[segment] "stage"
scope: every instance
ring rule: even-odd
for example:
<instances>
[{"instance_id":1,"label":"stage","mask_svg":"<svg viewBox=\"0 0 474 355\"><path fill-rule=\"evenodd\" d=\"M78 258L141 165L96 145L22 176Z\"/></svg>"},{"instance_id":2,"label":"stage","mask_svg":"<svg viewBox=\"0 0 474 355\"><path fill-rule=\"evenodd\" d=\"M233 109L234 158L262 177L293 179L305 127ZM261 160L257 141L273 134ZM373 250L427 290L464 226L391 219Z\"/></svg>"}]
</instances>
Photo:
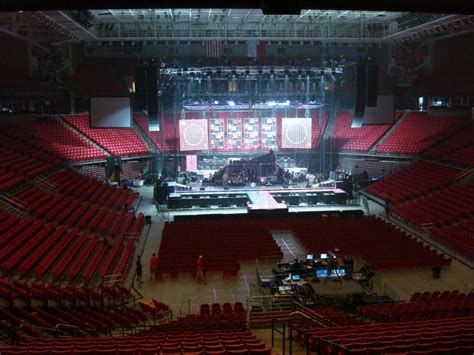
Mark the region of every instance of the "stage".
<instances>
[{"instance_id":1,"label":"stage","mask_svg":"<svg viewBox=\"0 0 474 355\"><path fill-rule=\"evenodd\" d=\"M190 190L170 193L167 202L166 213L176 216L208 215L225 214L249 214L268 213L272 214L285 213L362 213L363 211L359 204L349 204L347 193L341 189L324 187L309 187L300 185L285 187L284 186L258 186L254 187L248 186L230 187L226 188L214 186L201 187L196 185Z\"/></svg>"}]
</instances>

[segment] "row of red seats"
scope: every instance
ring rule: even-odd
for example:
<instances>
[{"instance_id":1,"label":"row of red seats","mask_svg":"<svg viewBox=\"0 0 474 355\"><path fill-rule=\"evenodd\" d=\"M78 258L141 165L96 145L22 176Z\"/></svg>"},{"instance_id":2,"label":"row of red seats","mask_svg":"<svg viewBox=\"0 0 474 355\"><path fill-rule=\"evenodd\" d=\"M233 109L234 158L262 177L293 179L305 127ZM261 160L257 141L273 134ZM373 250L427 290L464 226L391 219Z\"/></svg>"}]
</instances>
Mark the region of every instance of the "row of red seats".
<instances>
[{"instance_id":1,"label":"row of red seats","mask_svg":"<svg viewBox=\"0 0 474 355\"><path fill-rule=\"evenodd\" d=\"M331 136L331 146L333 150L367 152L380 138L388 129L390 126L386 124L382 125L364 125L358 128L352 128L353 114L350 112L339 112L336 116L334 131Z\"/></svg>"},{"instance_id":2,"label":"row of red seats","mask_svg":"<svg viewBox=\"0 0 474 355\"><path fill-rule=\"evenodd\" d=\"M474 315L474 299L463 294L459 294L457 298L451 299L427 301L422 303L418 302L413 302L397 304L373 305L357 307L358 314L368 319L378 322L397 322L415 320L424 320L445 318Z\"/></svg>"},{"instance_id":3,"label":"row of red seats","mask_svg":"<svg viewBox=\"0 0 474 355\"><path fill-rule=\"evenodd\" d=\"M33 187L22 191L15 196L14 200L28 208L29 212L38 217L50 219L59 223L77 227L91 231L97 229L100 234L113 236L126 234L131 231L135 218L131 212L120 211L110 208L101 208L101 204L91 204L91 202L68 198L67 195L47 193ZM135 194L122 194L123 199L135 198ZM121 190L112 188L108 191L121 193ZM100 214L101 218L97 218Z\"/></svg>"},{"instance_id":4,"label":"row of red seats","mask_svg":"<svg viewBox=\"0 0 474 355\"><path fill-rule=\"evenodd\" d=\"M65 169L47 178L64 194L70 195L80 199L102 204L116 208L122 208L125 206L131 207L138 194L131 191L118 188L107 184L103 181L85 176L71 169Z\"/></svg>"},{"instance_id":5,"label":"row of red seats","mask_svg":"<svg viewBox=\"0 0 474 355\"><path fill-rule=\"evenodd\" d=\"M474 260L474 240L472 237L474 234L474 217L473 217L455 225L445 226L441 228L437 228L430 230L431 238L442 244L449 249L470 259L470 260Z\"/></svg>"},{"instance_id":6,"label":"row of red seats","mask_svg":"<svg viewBox=\"0 0 474 355\"><path fill-rule=\"evenodd\" d=\"M433 164L425 162L414 164L399 172L386 177L380 181L368 186L366 191L382 199L394 204L402 202L412 198L418 197L424 194L435 191L452 183L459 173L459 170L443 166Z\"/></svg>"},{"instance_id":7,"label":"row of red seats","mask_svg":"<svg viewBox=\"0 0 474 355\"><path fill-rule=\"evenodd\" d=\"M418 227L428 223L438 227L455 222L461 221L474 215L474 207L471 205L474 198L474 184L455 184L447 188L429 195L395 206L391 211L396 215L405 220L409 223Z\"/></svg>"},{"instance_id":8,"label":"row of red seats","mask_svg":"<svg viewBox=\"0 0 474 355\"><path fill-rule=\"evenodd\" d=\"M303 221L292 227L295 235L308 252L316 254L323 253L336 247L339 249L339 254L348 256L355 255L360 256L364 261L381 269L429 267L436 265L444 266L450 264L451 260L445 258L419 241L409 236L392 226L385 223L381 220L371 217L362 216L358 217L347 217L342 216L335 218L312 218L311 227Z\"/></svg>"},{"instance_id":9,"label":"row of red seats","mask_svg":"<svg viewBox=\"0 0 474 355\"><path fill-rule=\"evenodd\" d=\"M10 124L9 132L19 139L23 140L32 145L37 146L54 154L63 160L68 161L102 160L106 158L106 154L85 139L74 132L64 124L53 118L47 117L38 117L30 121Z\"/></svg>"},{"instance_id":10,"label":"row of red seats","mask_svg":"<svg viewBox=\"0 0 474 355\"><path fill-rule=\"evenodd\" d=\"M109 300L109 303L123 302L133 299L130 290L119 285L105 286L103 285L97 289L92 289L83 287L79 288L68 286L61 286L53 284L45 285L41 283L18 281L11 281L0 277L0 297L8 301L13 305L16 301L20 301L24 304L31 304L33 300L46 304L53 302L57 304L64 304L65 301L75 305L82 304L100 303L101 300L105 298Z\"/></svg>"},{"instance_id":11,"label":"row of red seats","mask_svg":"<svg viewBox=\"0 0 474 355\"><path fill-rule=\"evenodd\" d=\"M242 226L238 221L229 220L225 221L215 221L209 220L204 224L197 222L180 222L166 223L164 229L158 257L158 274L169 273L173 274L195 272L195 260L200 255L204 255L204 271L223 271L225 275L236 275L239 269L239 260L246 259L252 259L265 256L280 259L282 255L281 251L271 236L270 232L260 228ZM253 245L249 249L247 245ZM196 234L197 229L200 233Z\"/></svg>"},{"instance_id":12,"label":"row of red seats","mask_svg":"<svg viewBox=\"0 0 474 355\"><path fill-rule=\"evenodd\" d=\"M471 148L474 143L474 125L469 126L471 127L467 127L461 131L455 134L449 138L428 151L426 154L427 157L449 161L460 162L454 157L458 157L467 159L467 165L472 156L466 155L464 149Z\"/></svg>"},{"instance_id":13,"label":"row of red seats","mask_svg":"<svg viewBox=\"0 0 474 355\"><path fill-rule=\"evenodd\" d=\"M190 332L179 334L151 331L146 331L134 336L116 337L93 337L85 338L45 340L41 342L32 342L23 344L18 347L8 347L0 348L2 353L9 354L23 351L24 354L29 351L41 354L44 353L55 354L60 352L65 353L89 354L93 353L100 354L158 354L162 353L187 354L194 353L220 355L232 354L237 355L271 355L271 349L250 332L239 331L217 332Z\"/></svg>"},{"instance_id":14,"label":"row of red seats","mask_svg":"<svg viewBox=\"0 0 474 355\"><path fill-rule=\"evenodd\" d=\"M406 116L398 126L377 148L377 153L408 154L417 154L422 152L436 143L458 130L467 123L467 120L457 117L446 117L430 116L424 112L412 112Z\"/></svg>"},{"instance_id":15,"label":"row of red seats","mask_svg":"<svg viewBox=\"0 0 474 355\"><path fill-rule=\"evenodd\" d=\"M425 292L423 293L417 292L413 294L410 300L410 302L420 302L440 300L448 300L457 298L460 295L459 290L455 290L449 291L448 290L441 292L437 291L431 292ZM466 297L473 298L474 298L474 292L469 293Z\"/></svg>"},{"instance_id":16,"label":"row of red seats","mask_svg":"<svg viewBox=\"0 0 474 355\"><path fill-rule=\"evenodd\" d=\"M340 349L336 346L341 346L354 352L362 354L388 352L392 349L396 352L400 351L405 352L416 350L435 348L437 341L454 341L462 343L453 346L466 345L472 345L472 335L474 335L474 317L457 317L457 318L402 322L398 323L382 323L342 327L320 328L312 328L299 332L297 338L305 344L309 344L311 351L318 351L323 354L332 354ZM376 352L373 348L385 348L380 352ZM468 338L471 344L463 344Z\"/></svg>"},{"instance_id":17,"label":"row of red seats","mask_svg":"<svg viewBox=\"0 0 474 355\"><path fill-rule=\"evenodd\" d=\"M149 154L150 152L133 128L91 128L89 121L89 115L87 114L82 114L64 115L62 118L80 132L115 156L127 156L134 155Z\"/></svg>"},{"instance_id":18,"label":"row of red seats","mask_svg":"<svg viewBox=\"0 0 474 355\"><path fill-rule=\"evenodd\" d=\"M141 166L140 168L140 163L136 162L122 162L120 176L122 180L134 179L142 175ZM81 175L92 177L101 180L105 180L107 179L105 166L103 165L84 165L77 168Z\"/></svg>"}]
</instances>

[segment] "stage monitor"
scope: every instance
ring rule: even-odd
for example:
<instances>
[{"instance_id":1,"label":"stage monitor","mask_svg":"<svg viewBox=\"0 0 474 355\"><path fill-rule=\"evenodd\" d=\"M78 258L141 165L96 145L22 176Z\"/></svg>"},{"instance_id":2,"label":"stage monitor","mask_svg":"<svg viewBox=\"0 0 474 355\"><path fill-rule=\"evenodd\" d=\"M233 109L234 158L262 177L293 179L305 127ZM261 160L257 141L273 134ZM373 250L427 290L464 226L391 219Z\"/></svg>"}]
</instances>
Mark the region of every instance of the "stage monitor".
<instances>
[{"instance_id":1,"label":"stage monitor","mask_svg":"<svg viewBox=\"0 0 474 355\"><path fill-rule=\"evenodd\" d=\"M303 149L311 149L312 127L312 118L282 118L282 148Z\"/></svg>"},{"instance_id":2,"label":"stage monitor","mask_svg":"<svg viewBox=\"0 0 474 355\"><path fill-rule=\"evenodd\" d=\"M130 104L130 97L90 97L90 126L96 128L130 128L132 120L132 112Z\"/></svg>"},{"instance_id":3,"label":"stage monitor","mask_svg":"<svg viewBox=\"0 0 474 355\"><path fill-rule=\"evenodd\" d=\"M327 259L328 257L329 256L325 253L321 253L323 254L320 254L320 259Z\"/></svg>"},{"instance_id":4,"label":"stage monitor","mask_svg":"<svg viewBox=\"0 0 474 355\"><path fill-rule=\"evenodd\" d=\"M300 281L301 278L300 275L292 275L292 281Z\"/></svg>"},{"instance_id":5,"label":"stage monitor","mask_svg":"<svg viewBox=\"0 0 474 355\"><path fill-rule=\"evenodd\" d=\"M207 119L193 119L189 120L179 120L180 142L180 151L192 151L207 150L209 149L208 130L208 123Z\"/></svg>"},{"instance_id":6,"label":"stage monitor","mask_svg":"<svg viewBox=\"0 0 474 355\"><path fill-rule=\"evenodd\" d=\"M306 256L306 260L311 261L309 260L314 260L314 255L313 254L309 254Z\"/></svg>"},{"instance_id":7,"label":"stage monitor","mask_svg":"<svg viewBox=\"0 0 474 355\"><path fill-rule=\"evenodd\" d=\"M328 276L328 270L326 269L316 269L315 271L315 275L316 277L320 277L323 278Z\"/></svg>"}]
</instances>

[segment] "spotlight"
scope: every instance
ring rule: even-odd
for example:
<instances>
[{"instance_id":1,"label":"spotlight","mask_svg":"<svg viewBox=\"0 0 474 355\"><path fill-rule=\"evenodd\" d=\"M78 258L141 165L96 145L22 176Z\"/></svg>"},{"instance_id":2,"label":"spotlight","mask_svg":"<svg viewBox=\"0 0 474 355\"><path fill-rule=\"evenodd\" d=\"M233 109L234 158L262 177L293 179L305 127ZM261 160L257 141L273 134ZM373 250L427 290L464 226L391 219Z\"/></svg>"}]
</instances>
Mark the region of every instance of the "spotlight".
<instances>
[{"instance_id":1,"label":"spotlight","mask_svg":"<svg viewBox=\"0 0 474 355\"><path fill-rule=\"evenodd\" d=\"M235 106L235 102L231 100L232 101L229 101L227 102L230 107L234 107Z\"/></svg>"}]
</instances>

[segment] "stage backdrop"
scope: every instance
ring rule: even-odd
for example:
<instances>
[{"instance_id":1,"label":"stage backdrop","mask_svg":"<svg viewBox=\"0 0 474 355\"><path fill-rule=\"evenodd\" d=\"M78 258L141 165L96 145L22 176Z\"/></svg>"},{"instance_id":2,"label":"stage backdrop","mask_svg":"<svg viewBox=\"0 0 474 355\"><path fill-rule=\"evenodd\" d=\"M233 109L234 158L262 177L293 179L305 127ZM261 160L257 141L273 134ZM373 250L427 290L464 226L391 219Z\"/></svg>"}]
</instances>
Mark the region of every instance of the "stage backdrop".
<instances>
[{"instance_id":1,"label":"stage backdrop","mask_svg":"<svg viewBox=\"0 0 474 355\"><path fill-rule=\"evenodd\" d=\"M190 151L207 150L209 149L208 134L208 119L195 119L191 120L179 120L180 142L180 151Z\"/></svg>"},{"instance_id":2,"label":"stage backdrop","mask_svg":"<svg viewBox=\"0 0 474 355\"><path fill-rule=\"evenodd\" d=\"M312 127L312 118L282 118L282 148L307 149L311 149Z\"/></svg>"}]
</instances>

